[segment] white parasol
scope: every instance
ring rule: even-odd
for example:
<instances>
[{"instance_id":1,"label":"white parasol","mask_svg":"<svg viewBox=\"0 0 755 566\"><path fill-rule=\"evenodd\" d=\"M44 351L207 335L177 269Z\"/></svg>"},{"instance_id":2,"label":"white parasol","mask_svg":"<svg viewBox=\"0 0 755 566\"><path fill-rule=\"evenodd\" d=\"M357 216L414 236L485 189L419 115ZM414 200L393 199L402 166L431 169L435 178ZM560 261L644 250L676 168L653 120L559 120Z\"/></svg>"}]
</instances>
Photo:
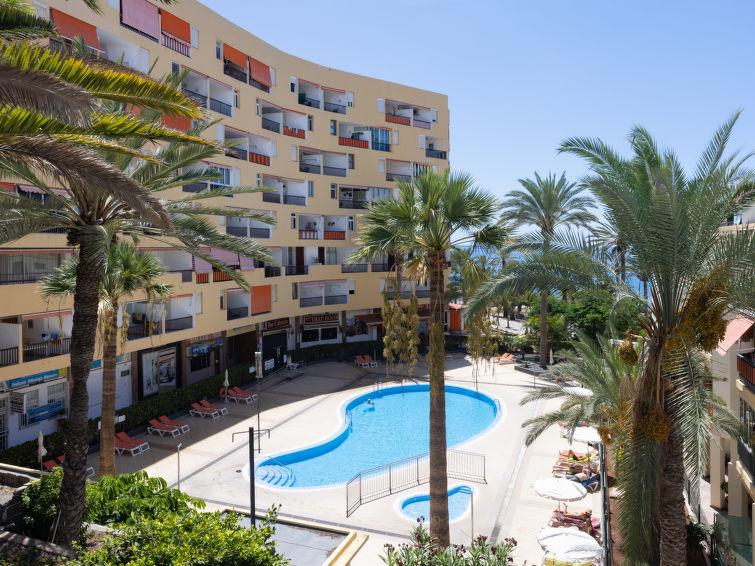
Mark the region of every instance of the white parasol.
<instances>
[{"instance_id":1,"label":"white parasol","mask_svg":"<svg viewBox=\"0 0 755 566\"><path fill-rule=\"evenodd\" d=\"M227 404L228 401L228 397L227 390L228 389L230 384L229 383L228 371L226 368L225 373L225 378L223 384L224 389L226 390L224 394L224 400Z\"/></svg>"},{"instance_id":2,"label":"white parasol","mask_svg":"<svg viewBox=\"0 0 755 566\"><path fill-rule=\"evenodd\" d=\"M568 386L563 388L565 392L570 393L568 394L575 395L585 397L590 397L594 394L592 391L586 388L577 386Z\"/></svg>"},{"instance_id":3,"label":"white parasol","mask_svg":"<svg viewBox=\"0 0 755 566\"><path fill-rule=\"evenodd\" d=\"M591 426L580 426L575 429L572 441L578 442L589 443L600 443L601 439L597 429Z\"/></svg>"},{"instance_id":4,"label":"white parasol","mask_svg":"<svg viewBox=\"0 0 755 566\"><path fill-rule=\"evenodd\" d=\"M549 358L549 365L554 365L554 360L552 348L550 349Z\"/></svg>"},{"instance_id":5,"label":"white parasol","mask_svg":"<svg viewBox=\"0 0 755 566\"><path fill-rule=\"evenodd\" d=\"M43 434L40 430L38 436L38 460L40 464L47 453L47 451L44 446L44 439Z\"/></svg>"},{"instance_id":6,"label":"white parasol","mask_svg":"<svg viewBox=\"0 0 755 566\"><path fill-rule=\"evenodd\" d=\"M567 502L576 501L584 498L587 492L585 488L579 482L575 482L564 478L559 478L549 477L536 480L532 485L536 493L540 496L548 499L557 500L559 503L563 501Z\"/></svg>"},{"instance_id":7,"label":"white parasol","mask_svg":"<svg viewBox=\"0 0 755 566\"><path fill-rule=\"evenodd\" d=\"M591 535L582 531L575 527L547 527L538 534L538 541L544 549L553 555L556 559L571 563L577 563L581 562L588 563L597 559L601 552L601 546Z\"/></svg>"}]
</instances>

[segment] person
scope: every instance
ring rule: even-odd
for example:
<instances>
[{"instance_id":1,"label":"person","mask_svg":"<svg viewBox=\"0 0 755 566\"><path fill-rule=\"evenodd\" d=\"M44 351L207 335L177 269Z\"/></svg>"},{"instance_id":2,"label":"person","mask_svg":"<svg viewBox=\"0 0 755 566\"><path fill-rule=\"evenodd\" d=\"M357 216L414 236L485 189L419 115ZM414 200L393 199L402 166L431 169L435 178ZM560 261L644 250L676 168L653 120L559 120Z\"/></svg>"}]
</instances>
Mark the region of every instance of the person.
<instances>
[{"instance_id":1,"label":"person","mask_svg":"<svg viewBox=\"0 0 755 566\"><path fill-rule=\"evenodd\" d=\"M588 470L574 474L567 473L565 476L566 479L577 482L581 483L586 486L594 481L598 481L598 473L588 469Z\"/></svg>"},{"instance_id":2,"label":"person","mask_svg":"<svg viewBox=\"0 0 755 566\"><path fill-rule=\"evenodd\" d=\"M367 400L367 404L371 404L370 405L374 404L372 400L370 399L372 398L368 398Z\"/></svg>"},{"instance_id":3,"label":"person","mask_svg":"<svg viewBox=\"0 0 755 566\"><path fill-rule=\"evenodd\" d=\"M572 514L565 511L561 513L557 513L556 516L559 521L567 525L573 524L583 531L593 536L595 535L595 524L597 521L592 518L592 510L589 508L582 513L578 514Z\"/></svg>"}]
</instances>

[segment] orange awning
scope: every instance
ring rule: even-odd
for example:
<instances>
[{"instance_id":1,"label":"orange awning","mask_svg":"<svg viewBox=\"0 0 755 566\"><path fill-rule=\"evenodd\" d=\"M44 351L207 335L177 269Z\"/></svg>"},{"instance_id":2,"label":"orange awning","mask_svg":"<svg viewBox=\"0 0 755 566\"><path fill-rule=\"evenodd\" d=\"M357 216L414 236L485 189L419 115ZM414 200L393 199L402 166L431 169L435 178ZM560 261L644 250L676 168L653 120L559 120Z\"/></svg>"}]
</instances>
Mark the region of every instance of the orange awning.
<instances>
[{"instance_id":1,"label":"orange awning","mask_svg":"<svg viewBox=\"0 0 755 566\"><path fill-rule=\"evenodd\" d=\"M228 60L238 65L243 68L247 66L247 56L242 52L232 47L228 44L224 43L223 48L223 55L224 59Z\"/></svg>"},{"instance_id":2,"label":"orange awning","mask_svg":"<svg viewBox=\"0 0 755 566\"><path fill-rule=\"evenodd\" d=\"M162 31L173 36L178 39L182 40L188 44L191 42L191 35L190 24L167 11L163 9L161 11L161 27Z\"/></svg>"},{"instance_id":3,"label":"orange awning","mask_svg":"<svg viewBox=\"0 0 755 566\"><path fill-rule=\"evenodd\" d=\"M752 320L745 318L736 318L728 323L724 338L719 344L715 351L724 356L730 348L755 324Z\"/></svg>"},{"instance_id":4,"label":"orange awning","mask_svg":"<svg viewBox=\"0 0 755 566\"><path fill-rule=\"evenodd\" d=\"M248 57L248 61L251 78L264 85L269 87L272 86L271 75L269 66L251 57Z\"/></svg>"},{"instance_id":5,"label":"orange awning","mask_svg":"<svg viewBox=\"0 0 755 566\"><path fill-rule=\"evenodd\" d=\"M83 37L86 45L101 52L102 48L98 38L96 26L83 21L53 8L50 8L50 15L60 35L65 38L72 40L78 37Z\"/></svg>"}]
</instances>

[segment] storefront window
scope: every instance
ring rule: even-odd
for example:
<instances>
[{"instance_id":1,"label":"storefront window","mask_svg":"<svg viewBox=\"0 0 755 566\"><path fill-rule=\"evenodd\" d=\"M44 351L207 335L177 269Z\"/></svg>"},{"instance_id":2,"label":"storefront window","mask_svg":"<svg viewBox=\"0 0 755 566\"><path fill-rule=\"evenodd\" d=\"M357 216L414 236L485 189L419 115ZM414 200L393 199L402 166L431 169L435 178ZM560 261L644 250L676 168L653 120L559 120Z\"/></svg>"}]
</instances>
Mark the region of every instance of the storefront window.
<instances>
[{"instance_id":1,"label":"storefront window","mask_svg":"<svg viewBox=\"0 0 755 566\"><path fill-rule=\"evenodd\" d=\"M210 367L211 362L210 359L210 353L209 352L195 356L190 359L190 368L192 372L198 371Z\"/></svg>"},{"instance_id":2,"label":"storefront window","mask_svg":"<svg viewBox=\"0 0 755 566\"><path fill-rule=\"evenodd\" d=\"M329 340L336 339L338 331L336 327L332 327L328 328L321 328L321 340Z\"/></svg>"},{"instance_id":3,"label":"storefront window","mask_svg":"<svg viewBox=\"0 0 755 566\"><path fill-rule=\"evenodd\" d=\"M148 396L159 392L161 387L170 388L175 388L177 375L176 366L176 352L175 347L170 347L159 350L143 353L142 358L142 371L143 395Z\"/></svg>"},{"instance_id":4,"label":"storefront window","mask_svg":"<svg viewBox=\"0 0 755 566\"><path fill-rule=\"evenodd\" d=\"M315 342L319 340L319 329L311 329L307 330L302 330L302 342Z\"/></svg>"}]
</instances>

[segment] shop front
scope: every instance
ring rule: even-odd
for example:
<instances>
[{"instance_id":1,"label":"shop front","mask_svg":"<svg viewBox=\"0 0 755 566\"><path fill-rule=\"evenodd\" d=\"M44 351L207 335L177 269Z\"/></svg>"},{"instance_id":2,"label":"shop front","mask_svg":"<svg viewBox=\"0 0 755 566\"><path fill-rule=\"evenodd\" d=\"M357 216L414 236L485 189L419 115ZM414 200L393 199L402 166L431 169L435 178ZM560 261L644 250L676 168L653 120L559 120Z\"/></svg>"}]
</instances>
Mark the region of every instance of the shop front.
<instances>
[{"instance_id":1,"label":"shop front","mask_svg":"<svg viewBox=\"0 0 755 566\"><path fill-rule=\"evenodd\" d=\"M377 340L384 335L382 314L380 312L381 309L373 309L375 310L353 311L347 312L345 332L347 342L353 342Z\"/></svg>"},{"instance_id":2,"label":"shop front","mask_svg":"<svg viewBox=\"0 0 755 566\"><path fill-rule=\"evenodd\" d=\"M126 353L116 357L116 393L115 406L116 410L128 407L131 403L132 382L131 373L131 353ZM101 417L103 377L103 360L99 359L92 362L91 370L87 382L87 387L89 395L89 419L95 419Z\"/></svg>"},{"instance_id":3,"label":"shop front","mask_svg":"<svg viewBox=\"0 0 755 566\"><path fill-rule=\"evenodd\" d=\"M220 373L224 367L222 361L224 339L221 333L216 333L210 336L205 336L193 339L185 348L186 365L185 380L186 385L194 383Z\"/></svg>"},{"instance_id":4,"label":"shop front","mask_svg":"<svg viewBox=\"0 0 755 566\"><path fill-rule=\"evenodd\" d=\"M175 343L157 348L143 350L137 353L137 368L138 396L139 400L172 390L183 385L181 379L181 360L179 354L179 344Z\"/></svg>"},{"instance_id":5,"label":"shop front","mask_svg":"<svg viewBox=\"0 0 755 566\"><path fill-rule=\"evenodd\" d=\"M254 364L255 360L254 354L257 349L257 332L253 330L253 326L249 325L246 329L240 329L237 331L226 331L227 335L226 339L227 345L227 362L228 368L238 367L238 366ZM236 334L228 335L232 332Z\"/></svg>"},{"instance_id":6,"label":"shop front","mask_svg":"<svg viewBox=\"0 0 755 566\"><path fill-rule=\"evenodd\" d=\"M341 342L340 313L325 313L319 314L305 315L301 317L301 330L300 343L303 348L323 344L328 344Z\"/></svg>"},{"instance_id":7,"label":"shop front","mask_svg":"<svg viewBox=\"0 0 755 566\"><path fill-rule=\"evenodd\" d=\"M282 318L266 322L262 337L262 352L263 376L269 374L282 368L286 365L288 348L288 333L291 326L288 318Z\"/></svg>"}]
</instances>

